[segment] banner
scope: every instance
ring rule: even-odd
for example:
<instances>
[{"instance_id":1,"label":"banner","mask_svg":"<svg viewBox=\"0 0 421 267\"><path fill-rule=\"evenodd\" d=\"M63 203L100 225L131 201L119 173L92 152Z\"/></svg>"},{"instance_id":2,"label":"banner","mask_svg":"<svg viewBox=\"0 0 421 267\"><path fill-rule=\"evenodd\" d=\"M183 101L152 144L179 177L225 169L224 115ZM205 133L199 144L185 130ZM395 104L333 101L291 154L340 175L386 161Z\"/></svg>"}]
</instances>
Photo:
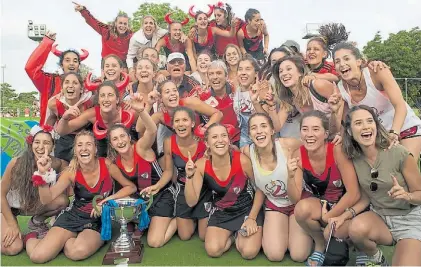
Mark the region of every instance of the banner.
<instances>
[{"instance_id":1,"label":"banner","mask_svg":"<svg viewBox=\"0 0 421 267\"><path fill-rule=\"evenodd\" d=\"M1 124L0 122L1 130L1 167L0 165L1 176L3 176L5 170L9 162L12 158L20 155L25 148L25 139L28 134L29 136L30 129L34 126L39 124L36 118L1 118Z\"/></svg>"}]
</instances>

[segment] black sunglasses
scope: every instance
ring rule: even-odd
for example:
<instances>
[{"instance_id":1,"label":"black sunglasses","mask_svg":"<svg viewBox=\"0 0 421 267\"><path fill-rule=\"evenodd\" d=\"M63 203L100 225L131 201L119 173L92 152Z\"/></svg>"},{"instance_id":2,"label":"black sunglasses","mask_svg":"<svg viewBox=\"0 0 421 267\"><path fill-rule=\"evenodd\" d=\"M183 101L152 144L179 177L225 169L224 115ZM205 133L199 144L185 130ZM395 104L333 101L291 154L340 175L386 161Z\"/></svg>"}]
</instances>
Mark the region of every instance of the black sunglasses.
<instances>
[{"instance_id":1,"label":"black sunglasses","mask_svg":"<svg viewBox=\"0 0 421 267\"><path fill-rule=\"evenodd\" d=\"M377 169L373 169L375 168L371 169L371 178L373 179L377 179L379 174ZM374 181L370 183L370 190L373 192L377 191L378 187L378 184Z\"/></svg>"}]
</instances>

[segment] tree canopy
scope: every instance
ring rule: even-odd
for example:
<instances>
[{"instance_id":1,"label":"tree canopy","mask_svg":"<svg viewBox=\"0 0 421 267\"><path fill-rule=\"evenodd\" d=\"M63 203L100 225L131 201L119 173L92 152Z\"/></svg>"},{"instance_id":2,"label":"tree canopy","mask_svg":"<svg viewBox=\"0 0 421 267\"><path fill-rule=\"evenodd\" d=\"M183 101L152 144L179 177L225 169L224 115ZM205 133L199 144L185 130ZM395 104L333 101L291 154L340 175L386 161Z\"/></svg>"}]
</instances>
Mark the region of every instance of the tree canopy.
<instances>
[{"instance_id":1,"label":"tree canopy","mask_svg":"<svg viewBox=\"0 0 421 267\"><path fill-rule=\"evenodd\" d=\"M7 83L2 83L1 86L1 106L6 108L17 109L23 109L27 107L32 107L33 103L37 98L38 93L37 91L27 92L20 93L18 94L15 89L13 89L11 85Z\"/></svg>"}]
</instances>

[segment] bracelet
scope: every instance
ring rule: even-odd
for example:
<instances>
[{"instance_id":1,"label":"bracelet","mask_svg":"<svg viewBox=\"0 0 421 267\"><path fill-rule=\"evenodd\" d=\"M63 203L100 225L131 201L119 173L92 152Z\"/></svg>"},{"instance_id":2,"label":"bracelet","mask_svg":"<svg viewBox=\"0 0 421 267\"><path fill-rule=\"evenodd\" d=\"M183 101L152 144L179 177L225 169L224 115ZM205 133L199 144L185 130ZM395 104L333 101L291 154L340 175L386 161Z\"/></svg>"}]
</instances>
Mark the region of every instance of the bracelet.
<instances>
[{"instance_id":1,"label":"bracelet","mask_svg":"<svg viewBox=\"0 0 421 267\"><path fill-rule=\"evenodd\" d=\"M47 184L44 180L42 176L40 175L38 175L34 173L34 175L32 177L32 182L34 187L42 186Z\"/></svg>"},{"instance_id":2,"label":"bracelet","mask_svg":"<svg viewBox=\"0 0 421 267\"><path fill-rule=\"evenodd\" d=\"M351 213L353 219L354 218L355 218L357 214L356 214L355 210L351 207L350 208L346 208L345 211L345 212L348 211Z\"/></svg>"},{"instance_id":3,"label":"bracelet","mask_svg":"<svg viewBox=\"0 0 421 267\"><path fill-rule=\"evenodd\" d=\"M389 133L394 134L398 137L398 140L400 136L395 130L391 129L393 130L389 130Z\"/></svg>"},{"instance_id":4,"label":"bracelet","mask_svg":"<svg viewBox=\"0 0 421 267\"><path fill-rule=\"evenodd\" d=\"M255 219L251 217L247 216L245 220L250 219L255 221L256 223L256 219Z\"/></svg>"},{"instance_id":5,"label":"bracelet","mask_svg":"<svg viewBox=\"0 0 421 267\"><path fill-rule=\"evenodd\" d=\"M35 187L53 183L56 181L56 171L53 169L48 170L45 174L41 174L39 171L35 171L32 177L32 180L33 184Z\"/></svg>"},{"instance_id":6,"label":"bracelet","mask_svg":"<svg viewBox=\"0 0 421 267\"><path fill-rule=\"evenodd\" d=\"M194 174L193 174L189 176L186 176L186 179L190 179L189 180L193 178L194 176Z\"/></svg>"}]
</instances>

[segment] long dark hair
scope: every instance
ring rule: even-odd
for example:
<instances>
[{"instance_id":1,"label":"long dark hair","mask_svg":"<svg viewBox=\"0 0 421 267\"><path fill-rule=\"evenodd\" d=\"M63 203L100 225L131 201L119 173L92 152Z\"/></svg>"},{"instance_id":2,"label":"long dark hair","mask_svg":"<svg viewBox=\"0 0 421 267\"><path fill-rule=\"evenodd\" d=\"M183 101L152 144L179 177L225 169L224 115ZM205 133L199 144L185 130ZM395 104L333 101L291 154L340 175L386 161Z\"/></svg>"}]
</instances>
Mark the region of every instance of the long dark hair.
<instances>
[{"instance_id":1,"label":"long dark hair","mask_svg":"<svg viewBox=\"0 0 421 267\"><path fill-rule=\"evenodd\" d=\"M253 118L258 117L264 117L268 123L271 129L274 130L274 127L273 122L267 113L254 113L249 117L248 124L248 133L250 136L250 122ZM271 137L272 141L272 153L273 159L276 164L277 161L277 157L275 139L275 135L274 133ZM254 151L257 156L259 163L261 163L261 158L256 145L254 145Z\"/></svg>"},{"instance_id":2,"label":"long dark hair","mask_svg":"<svg viewBox=\"0 0 421 267\"><path fill-rule=\"evenodd\" d=\"M268 60L261 68L258 75L259 79L264 79L269 80L272 75L273 75L272 72L273 67L271 61L271 56L276 52L281 52L285 54L287 56L293 56L297 54L293 51L293 50L286 46L281 46L271 50L269 56L268 55Z\"/></svg>"},{"instance_id":3,"label":"long dark hair","mask_svg":"<svg viewBox=\"0 0 421 267\"><path fill-rule=\"evenodd\" d=\"M362 156L363 154L361 147L355 139L353 138L352 133L351 125L352 121L352 115L355 111L360 110L365 110L371 114L376 125L377 131L376 139L375 144L376 148L381 149L387 149L389 146L391 141L389 135L387 131L382 124L381 124L377 114L374 109L368 106L364 105L358 105L360 106L355 106L349 110L345 117L344 128L345 129L342 143L343 151L347 155L349 159L355 159Z\"/></svg>"},{"instance_id":4,"label":"long dark hair","mask_svg":"<svg viewBox=\"0 0 421 267\"><path fill-rule=\"evenodd\" d=\"M11 183L10 190L16 190L16 192L19 197L19 201L21 205L20 209L27 212L36 211L42 206L39 195L37 187L34 187L31 180L33 173L37 170L36 159L32 149L32 144L27 144L27 148L23 152L17 159L15 164L11 171ZM46 134L50 136L53 145L54 147L54 140L50 133L42 130L38 132L33 136L34 141L38 134Z\"/></svg>"}]
</instances>

